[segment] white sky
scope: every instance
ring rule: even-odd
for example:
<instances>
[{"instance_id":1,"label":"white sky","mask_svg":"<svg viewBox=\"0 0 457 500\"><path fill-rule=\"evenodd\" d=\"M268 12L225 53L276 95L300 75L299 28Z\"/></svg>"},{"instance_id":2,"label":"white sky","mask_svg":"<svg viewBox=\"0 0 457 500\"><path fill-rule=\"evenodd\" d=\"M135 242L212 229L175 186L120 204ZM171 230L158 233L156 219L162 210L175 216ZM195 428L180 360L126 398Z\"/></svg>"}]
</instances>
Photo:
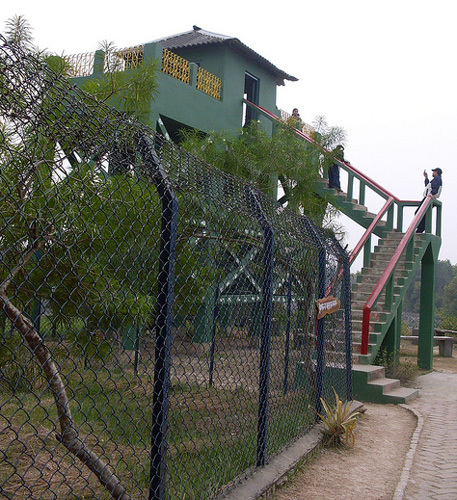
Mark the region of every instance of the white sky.
<instances>
[{"instance_id":1,"label":"white sky","mask_svg":"<svg viewBox=\"0 0 457 500\"><path fill-rule=\"evenodd\" d=\"M329 124L343 127L349 135L345 155L353 165L401 199L420 199L423 191L423 170L438 167L443 169L443 242L439 258L457 264L457 238L456 234L457 196L452 187L457 185L454 148L457 132L456 64L457 32L454 0L310 0L266 2L257 0L232 0L223 4L208 0L163 2L138 0L131 2L81 1L66 3L54 0L17 0L0 4L0 31L4 32L5 22L14 15L24 15L34 30L36 44L42 49L68 54L94 51L103 40L112 41L119 47L127 47L192 29L195 24L206 30L236 37L284 71L299 78L299 82L289 82L278 90L278 106L290 113L293 107L299 108L302 119L310 123L318 115L324 115ZM354 246L363 231L348 224L349 249Z\"/></svg>"}]
</instances>

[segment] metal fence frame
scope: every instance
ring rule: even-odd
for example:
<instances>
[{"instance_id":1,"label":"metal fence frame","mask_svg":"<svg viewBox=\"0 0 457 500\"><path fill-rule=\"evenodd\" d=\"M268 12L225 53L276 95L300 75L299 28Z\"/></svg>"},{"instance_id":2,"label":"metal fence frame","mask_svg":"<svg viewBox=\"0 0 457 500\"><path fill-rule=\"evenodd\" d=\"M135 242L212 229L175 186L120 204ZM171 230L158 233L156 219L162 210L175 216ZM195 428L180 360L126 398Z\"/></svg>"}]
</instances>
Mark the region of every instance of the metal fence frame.
<instances>
[{"instance_id":1,"label":"metal fence frame","mask_svg":"<svg viewBox=\"0 0 457 500\"><path fill-rule=\"evenodd\" d=\"M170 441L172 398L172 364L181 362L184 375L193 367L184 363L186 357L173 356L175 346L178 278L190 286L203 250L194 244L191 256L197 262L187 276L176 267L182 251L178 248L181 236L180 222L200 228L190 238L199 241L211 231L212 243L222 248L229 240L224 232L236 228L238 240L233 247L245 251L251 247L257 250L245 263L261 288L252 304L250 322L258 322L259 339L251 349L246 347L246 329L240 326L240 339L230 338L237 358L253 367L258 360L257 387L250 390L257 398L256 458L232 474L215 458L216 467L208 481L212 488L195 485L189 478L186 494L188 498L216 498L256 467L264 466L270 458L305 432L316 418L312 410L289 406L313 396L315 409L321 411L321 398L331 394L331 387L336 385L343 399L352 399L350 285L348 256L335 239L305 217L282 207L246 182L218 171L171 144L143 125L104 106L60 78L34 56L0 38L0 96L0 115L4 123L11 127L22 149L7 151L10 162L0 166L0 181L8 187L7 169L22 158L27 166L36 161L33 151L29 157L24 133L46 130L46 136L62 146L65 159L76 172L83 161L96 165L108 160L108 178L135 175L152 183L161 202L157 260L154 324L145 339L154 343L147 361L153 366L148 488L138 486L141 474L131 479L136 489L128 492L115 466L128 462L128 454L136 454L136 447L128 442L126 453L116 462L108 457L106 464L93 450L104 446L98 438L94 449L81 438L69 412L72 401L62 401L61 387L56 383L60 369L40 332L40 290L31 291L33 297L23 304L17 288L8 296L12 281L21 274L23 282L31 287L32 275L20 262L10 269L5 255L12 249L0 241L3 263L0 269L0 312L7 316L12 328L22 334L19 347L26 345L45 374L46 390L39 393L32 384L25 393L0 393L1 430L14 430L17 439L27 447L14 420L18 414L13 407L32 395L39 403L46 391L52 391L59 412L60 430L57 441L81 461L80 468L89 467L105 490L114 498L145 498L146 492L150 500L180 498L175 479L171 488L170 456L179 454L179 447ZM301 276L293 275L294 265L307 258L306 277L313 286L305 311L314 311L314 300L325 297L330 289L341 299L342 307L331 322L324 317L316 321L315 341L310 331L297 332L302 320L291 313L303 313L298 302ZM206 280L213 288L204 319L209 326L210 336L202 342L193 338L191 344L208 344L208 390L216 386L218 337L224 304L219 281L223 265L212 258L209 266L214 277ZM35 258L37 269L47 269L43 281L51 287L49 258L52 242L29 238L22 239L22 246L30 248L27 258ZM7 499L18 498L24 488L32 493L33 485L26 486L24 477L13 494L6 486L18 475L0 470L0 491ZM236 437L226 436L227 443L221 442L220 430L212 434L208 429L209 445L218 453L233 444ZM281 300L285 314L279 333L274 333L274 300ZM232 317L230 333L246 321L246 305L240 314L230 305ZM310 423L297 425L297 430L286 429L288 413L295 412ZM14 460L10 457L13 447L4 441L5 448L1 451L10 469L21 463L23 455ZM308 347L315 345L306 365L296 361L303 353L297 345L304 339ZM210 400L196 418L202 418L206 411L210 428L217 416ZM15 364L15 346L0 373L0 382L7 379L7 368ZM180 302L179 312L195 319L196 313L189 314L192 298L190 293L188 299ZM139 365L140 336L137 325L134 345L136 373ZM21 215L19 206L17 214L1 221L4 233ZM0 197L0 205L15 199L11 185ZM246 376L247 371L231 366L226 378ZM93 368L85 366L74 371L83 379L93 375ZM183 420L194 418L184 404L176 410ZM222 384L218 390L230 400L237 392ZM6 332L0 331L1 347L9 346ZM300 370L306 370L306 389L300 385ZM272 406L273 398L282 407L279 418ZM273 373L282 371L282 381L275 375L275 388L271 387ZM57 498L55 493L41 493L38 498ZM275 353L280 361L272 358L272 338L276 341ZM66 360L75 363L71 345ZM28 319L24 312L27 307L36 307ZM234 269L241 264L233 249ZM105 424L99 435L111 437ZM291 352L294 347L298 357L292 366ZM78 493L71 487L65 498L71 498ZM76 308L76 314L89 306L87 302ZM61 165L62 159L53 157L49 162ZM92 495L104 495L92 485ZM285 437L271 430L274 423ZM142 262L132 270L141 274ZM111 347L111 352L120 357L123 353ZM58 182L52 176L46 181L53 185ZM203 213L208 219L194 223ZM179 396L192 400L192 392ZM271 436L276 437L277 444L271 445ZM200 444L190 438L193 448ZM242 404L251 405L253 401L246 399Z\"/></svg>"}]
</instances>

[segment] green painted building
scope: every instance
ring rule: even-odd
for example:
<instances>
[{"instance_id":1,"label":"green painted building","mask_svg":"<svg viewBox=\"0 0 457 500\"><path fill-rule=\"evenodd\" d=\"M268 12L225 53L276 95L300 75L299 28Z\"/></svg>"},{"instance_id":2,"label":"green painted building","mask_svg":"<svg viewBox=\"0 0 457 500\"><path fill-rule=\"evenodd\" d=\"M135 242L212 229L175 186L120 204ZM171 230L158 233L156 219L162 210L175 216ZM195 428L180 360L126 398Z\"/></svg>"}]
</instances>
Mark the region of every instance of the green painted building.
<instances>
[{"instance_id":1,"label":"green painted building","mask_svg":"<svg viewBox=\"0 0 457 500\"><path fill-rule=\"evenodd\" d=\"M276 93L278 85L284 85L285 80L298 81L294 77L279 69L263 57L234 37L212 33L194 26L191 31L156 40L116 52L120 69L127 70L134 68L150 57L158 60L161 70L158 75L159 93L156 99L151 100L149 119L159 132L175 140L177 130L187 127L197 129L205 132L224 129L234 131L240 128L246 120L259 119L266 131L271 135L273 127L271 120L261 116L256 116L255 111L243 104L243 97L275 114L279 114L276 105ZM107 66L104 53L98 50L96 53L69 57L66 59L72 64L77 82L91 77Z\"/></svg>"}]
</instances>

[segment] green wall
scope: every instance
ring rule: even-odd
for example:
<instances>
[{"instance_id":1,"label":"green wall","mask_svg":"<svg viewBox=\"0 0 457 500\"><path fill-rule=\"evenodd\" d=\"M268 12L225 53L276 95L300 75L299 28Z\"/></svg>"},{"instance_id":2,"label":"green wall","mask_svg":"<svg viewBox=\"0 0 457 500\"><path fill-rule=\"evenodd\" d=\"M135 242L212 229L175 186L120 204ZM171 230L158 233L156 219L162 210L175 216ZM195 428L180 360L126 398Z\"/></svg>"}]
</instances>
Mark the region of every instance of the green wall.
<instances>
[{"instance_id":1,"label":"green wall","mask_svg":"<svg viewBox=\"0 0 457 500\"><path fill-rule=\"evenodd\" d=\"M259 79L259 105L275 113L276 108L276 83L274 75L268 72L259 64L251 60L242 53L222 43L172 51L191 62L191 83L187 84L159 71L157 75L159 86L159 95L150 105L150 123L155 126L160 116L166 125L173 124L176 129L185 126L198 129L205 132L213 130L219 131L224 129L234 132L242 126L243 107L242 100L244 92L245 72L247 71ZM196 89L196 76L197 64L222 79L222 97L220 101ZM162 46L157 43L149 43L144 46L144 59L151 57L161 62ZM267 133L271 134L273 129L272 122L262 116L258 117ZM75 79L75 83L80 83L89 77Z\"/></svg>"}]
</instances>

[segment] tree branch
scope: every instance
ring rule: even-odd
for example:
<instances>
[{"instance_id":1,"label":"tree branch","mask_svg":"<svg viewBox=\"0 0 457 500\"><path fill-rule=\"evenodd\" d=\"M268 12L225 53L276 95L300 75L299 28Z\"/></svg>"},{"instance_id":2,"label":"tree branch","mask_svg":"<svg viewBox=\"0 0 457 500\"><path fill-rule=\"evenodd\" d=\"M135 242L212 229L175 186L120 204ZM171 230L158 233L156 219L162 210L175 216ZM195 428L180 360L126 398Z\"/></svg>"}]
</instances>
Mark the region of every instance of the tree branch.
<instances>
[{"instance_id":1,"label":"tree branch","mask_svg":"<svg viewBox=\"0 0 457 500\"><path fill-rule=\"evenodd\" d=\"M12 303L6 295L6 290L14 278L30 260L36 252L36 248L28 251L0 287L0 302L1 308L6 314L14 326L21 334L41 366L55 401L61 433L55 437L62 444L97 476L98 480L110 493L115 500L131 500L130 496L126 491L119 478L110 470L105 462L87 447L79 437L73 423L67 392L61 376L53 359L51 353L31 321Z\"/></svg>"}]
</instances>

